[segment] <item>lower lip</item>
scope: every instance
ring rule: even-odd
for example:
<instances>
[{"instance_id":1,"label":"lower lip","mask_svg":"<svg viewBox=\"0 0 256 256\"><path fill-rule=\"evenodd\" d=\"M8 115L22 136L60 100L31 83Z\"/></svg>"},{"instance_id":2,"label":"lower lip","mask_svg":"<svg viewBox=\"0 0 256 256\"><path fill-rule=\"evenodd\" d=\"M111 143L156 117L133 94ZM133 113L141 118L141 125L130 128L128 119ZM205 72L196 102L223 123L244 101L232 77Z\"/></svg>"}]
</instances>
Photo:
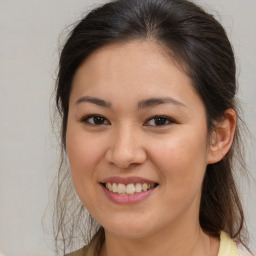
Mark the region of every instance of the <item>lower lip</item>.
<instances>
[{"instance_id":1,"label":"lower lip","mask_svg":"<svg viewBox=\"0 0 256 256\"><path fill-rule=\"evenodd\" d=\"M150 196L152 192L156 189L156 187L149 190L137 193L131 194L132 195L114 193L105 188L105 186L101 185L102 188L107 197L113 202L117 204L123 204L129 205L138 203L144 200Z\"/></svg>"}]
</instances>

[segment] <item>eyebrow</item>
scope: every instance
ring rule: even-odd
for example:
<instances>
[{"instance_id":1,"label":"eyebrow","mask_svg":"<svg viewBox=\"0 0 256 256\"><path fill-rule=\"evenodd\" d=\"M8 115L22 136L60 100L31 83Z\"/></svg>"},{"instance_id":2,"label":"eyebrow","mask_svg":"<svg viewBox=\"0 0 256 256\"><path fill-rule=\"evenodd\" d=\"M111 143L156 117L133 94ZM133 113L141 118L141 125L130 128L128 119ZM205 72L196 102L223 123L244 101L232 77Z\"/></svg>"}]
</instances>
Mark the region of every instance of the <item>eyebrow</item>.
<instances>
[{"instance_id":1,"label":"eyebrow","mask_svg":"<svg viewBox=\"0 0 256 256\"><path fill-rule=\"evenodd\" d=\"M159 98L151 98L144 100L143 100L138 103L138 109L152 108L153 107L163 104L170 103L175 105L180 106L186 107L187 106L183 103L177 100L170 97L161 97ZM106 101L99 98L87 96L83 96L77 100L75 104L78 104L88 102L96 105L105 107L109 108L113 105L111 103Z\"/></svg>"},{"instance_id":2,"label":"eyebrow","mask_svg":"<svg viewBox=\"0 0 256 256\"><path fill-rule=\"evenodd\" d=\"M87 102L97 105L109 108L111 107L111 103L98 98L88 96L84 96L80 98L76 101L75 105L76 104L79 104L85 102Z\"/></svg>"},{"instance_id":3,"label":"eyebrow","mask_svg":"<svg viewBox=\"0 0 256 256\"><path fill-rule=\"evenodd\" d=\"M140 109L149 108L157 106L161 104L163 104L170 103L175 105L180 106L186 107L187 106L183 103L173 98L169 97L163 97L159 98L152 98L144 100L139 102L138 107Z\"/></svg>"}]
</instances>

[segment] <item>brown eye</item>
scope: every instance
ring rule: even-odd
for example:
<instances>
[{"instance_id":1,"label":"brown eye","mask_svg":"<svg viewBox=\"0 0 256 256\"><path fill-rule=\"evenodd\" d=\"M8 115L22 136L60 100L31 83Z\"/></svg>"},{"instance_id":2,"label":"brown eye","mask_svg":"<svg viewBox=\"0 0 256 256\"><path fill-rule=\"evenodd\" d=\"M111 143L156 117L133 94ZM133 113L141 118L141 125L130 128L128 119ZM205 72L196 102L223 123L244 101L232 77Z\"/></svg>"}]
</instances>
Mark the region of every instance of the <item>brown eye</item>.
<instances>
[{"instance_id":1,"label":"brown eye","mask_svg":"<svg viewBox=\"0 0 256 256\"><path fill-rule=\"evenodd\" d=\"M106 125L110 124L108 120L102 116L100 115L92 115L88 116L84 118L83 118L82 122L88 123L88 124L97 126L102 125Z\"/></svg>"},{"instance_id":2,"label":"brown eye","mask_svg":"<svg viewBox=\"0 0 256 256\"><path fill-rule=\"evenodd\" d=\"M165 126L170 124L175 123L173 120L167 117L163 116L155 116L151 118L145 123L145 126Z\"/></svg>"}]
</instances>

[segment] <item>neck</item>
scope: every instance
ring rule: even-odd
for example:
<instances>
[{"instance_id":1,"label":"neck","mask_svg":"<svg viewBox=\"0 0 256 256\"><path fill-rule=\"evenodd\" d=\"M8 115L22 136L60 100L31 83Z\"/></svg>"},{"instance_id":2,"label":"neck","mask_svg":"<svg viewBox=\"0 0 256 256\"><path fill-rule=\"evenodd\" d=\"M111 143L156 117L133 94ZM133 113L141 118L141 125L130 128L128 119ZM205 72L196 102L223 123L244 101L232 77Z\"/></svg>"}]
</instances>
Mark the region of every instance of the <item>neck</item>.
<instances>
[{"instance_id":1,"label":"neck","mask_svg":"<svg viewBox=\"0 0 256 256\"><path fill-rule=\"evenodd\" d=\"M200 227L198 222L198 225L193 225L195 227L187 226L185 230L179 230L179 233L175 228L171 229L169 227L165 230L160 230L162 231L146 237L140 238L130 238L117 236L106 231L105 232L105 238L106 238L101 251L100 256L138 256L136 255L145 256L164 256L168 255L177 256L217 256L219 247L219 240L211 237L205 234Z\"/></svg>"}]
</instances>

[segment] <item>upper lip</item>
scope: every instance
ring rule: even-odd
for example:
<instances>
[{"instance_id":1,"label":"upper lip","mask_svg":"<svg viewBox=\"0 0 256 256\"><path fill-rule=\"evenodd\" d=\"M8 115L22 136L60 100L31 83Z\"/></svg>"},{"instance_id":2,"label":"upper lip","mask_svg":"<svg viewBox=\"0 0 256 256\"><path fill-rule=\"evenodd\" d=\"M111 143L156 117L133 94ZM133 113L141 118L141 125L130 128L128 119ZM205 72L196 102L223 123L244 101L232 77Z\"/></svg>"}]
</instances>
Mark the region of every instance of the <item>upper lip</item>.
<instances>
[{"instance_id":1,"label":"upper lip","mask_svg":"<svg viewBox=\"0 0 256 256\"><path fill-rule=\"evenodd\" d=\"M109 177L102 180L100 183L119 183L127 185L128 184L145 183L150 184L154 184L158 182L156 182L145 178L132 176L133 177L124 177L112 176L114 177Z\"/></svg>"}]
</instances>

